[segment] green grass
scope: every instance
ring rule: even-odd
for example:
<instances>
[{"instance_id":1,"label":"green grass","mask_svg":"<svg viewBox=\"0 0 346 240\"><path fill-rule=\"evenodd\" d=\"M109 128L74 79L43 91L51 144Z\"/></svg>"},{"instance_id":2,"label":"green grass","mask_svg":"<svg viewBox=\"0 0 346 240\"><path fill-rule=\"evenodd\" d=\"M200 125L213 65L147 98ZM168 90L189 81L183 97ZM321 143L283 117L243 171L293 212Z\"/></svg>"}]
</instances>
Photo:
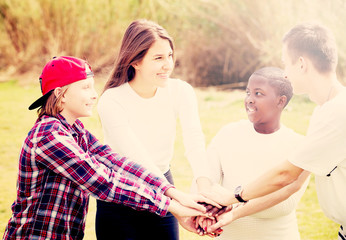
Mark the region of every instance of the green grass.
<instances>
[{"instance_id":1,"label":"green grass","mask_svg":"<svg viewBox=\"0 0 346 240\"><path fill-rule=\"evenodd\" d=\"M36 118L35 112L27 110L28 105L37 98L40 94L39 90L37 86L28 85L22 86L13 80L5 83L0 83L0 109L1 113L0 124L0 184L1 188L0 199L0 236L2 236L6 225L11 213L10 207L16 195L16 183L18 163L18 157L21 145L27 133L32 126ZM211 139L223 125L231 121L236 121L240 119L246 118L243 105L243 93L239 91L227 92L218 92L210 88L202 90L196 90L199 103L200 112L200 116L207 143L209 143ZM338 225L327 219L322 212L319 206L316 195L313 177L297 209L297 214L302 240L322 240L336 239L338 229ZM285 125L294 129L300 133L305 134L314 105L304 97L294 97L282 116L282 120ZM184 156L184 148L182 142L181 131L178 127L174 158L172 162L172 170L177 188L187 192L189 191L192 178L192 172L188 163ZM94 199L90 197L90 204L86 227L86 231L85 240L96 240L94 231L95 203ZM91 118L86 118L80 119L85 123L86 127L100 139L102 139L102 129L95 111ZM208 237L200 237L181 229L181 240L203 239ZM98 88L99 92L102 87L100 82Z\"/></svg>"}]
</instances>

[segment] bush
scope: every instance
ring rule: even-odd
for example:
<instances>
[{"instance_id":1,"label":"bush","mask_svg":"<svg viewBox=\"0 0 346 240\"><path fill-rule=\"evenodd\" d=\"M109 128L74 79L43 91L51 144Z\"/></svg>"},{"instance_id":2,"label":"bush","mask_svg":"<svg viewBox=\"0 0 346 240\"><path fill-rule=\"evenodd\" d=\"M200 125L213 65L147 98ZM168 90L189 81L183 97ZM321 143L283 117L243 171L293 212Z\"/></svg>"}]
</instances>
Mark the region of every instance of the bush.
<instances>
[{"instance_id":1,"label":"bush","mask_svg":"<svg viewBox=\"0 0 346 240\"><path fill-rule=\"evenodd\" d=\"M283 35L293 26L303 21L309 21L317 19L325 25L333 30L336 35L340 49L345 49L344 35L343 24L346 19L345 14L345 4L339 1L330 1L326 2L321 0L309 1L301 1L269 0L265 2L249 0L198 0L189 2L189 31L184 34L186 40L182 46L181 63L184 75L189 81L198 86L223 85L227 87L244 86L244 84L236 84L246 82L251 74L257 69L264 66L281 66L281 43ZM342 79L345 74L345 51L339 51L339 62L338 71Z\"/></svg>"},{"instance_id":2,"label":"bush","mask_svg":"<svg viewBox=\"0 0 346 240\"><path fill-rule=\"evenodd\" d=\"M11 66L15 66L17 72L21 73L32 70L32 66L38 65L42 66L52 57L58 55L71 55L88 59L97 70L105 66L112 64L117 48L120 43L122 35L126 28L133 19L140 18L153 18L157 21L165 20L164 9L160 4L161 1L156 1L144 0L140 1L132 0L127 1L117 0L113 1L105 0L100 0L96 1L90 0L29 0L25 1L19 0L2 0L0 3L0 20L2 28L0 28L1 39L0 42L1 51L0 58L0 70L8 69Z\"/></svg>"},{"instance_id":3,"label":"bush","mask_svg":"<svg viewBox=\"0 0 346 240\"><path fill-rule=\"evenodd\" d=\"M243 86L252 72L260 67L272 65L281 66L281 38L286 31L299 22L313 19L317 19L335 32L339 48L339 61L338 72L341 78L345 76L346 55L343 29L346 20L345 3L339 0L323 1L294 0L290 1L280 0L257 1L249 0L100 0L96 1L90 0L0 0L0 71L10 73L23 73L34 70L35 66L39 69L52 57L58 55L71 55L87 59L97 72L102 70L108 74L126 27L136 18L148 18L165 27L176 42L177 65L175 75L184 79L196 86L222 85L228 87Z\"/></svg>"}]
</instances>

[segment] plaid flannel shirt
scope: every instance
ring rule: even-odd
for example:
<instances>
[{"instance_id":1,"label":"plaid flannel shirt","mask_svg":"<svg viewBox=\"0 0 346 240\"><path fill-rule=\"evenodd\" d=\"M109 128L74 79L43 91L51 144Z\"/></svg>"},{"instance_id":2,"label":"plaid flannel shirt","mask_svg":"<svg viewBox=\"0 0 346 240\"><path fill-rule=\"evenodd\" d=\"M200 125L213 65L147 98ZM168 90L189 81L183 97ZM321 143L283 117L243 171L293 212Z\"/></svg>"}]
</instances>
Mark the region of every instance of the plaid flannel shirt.
<instances>
[{"instance_id":1,"label":"plaid flannel shirt","mask_svg":"<svg viewBox=\"0 0 346 240\"><path fill-rule=\"evenodd\" d=\"M3 239L82 239L84 235L85 221L88 208L89 194L98 199L125 205L138 210L148 210L161 216L166 215L170 199L163 194L167 189L173 186L166 181L155 176L139 165L113 152L107 145L103 145L91 134L87 131L79 120L71 127L60 114L57 118L44 116L36 122L26 138L21 151L19 162L19 172L17 186L17 197L12 206L12 214L5 231Z\"/></svg>"}]
</instances>

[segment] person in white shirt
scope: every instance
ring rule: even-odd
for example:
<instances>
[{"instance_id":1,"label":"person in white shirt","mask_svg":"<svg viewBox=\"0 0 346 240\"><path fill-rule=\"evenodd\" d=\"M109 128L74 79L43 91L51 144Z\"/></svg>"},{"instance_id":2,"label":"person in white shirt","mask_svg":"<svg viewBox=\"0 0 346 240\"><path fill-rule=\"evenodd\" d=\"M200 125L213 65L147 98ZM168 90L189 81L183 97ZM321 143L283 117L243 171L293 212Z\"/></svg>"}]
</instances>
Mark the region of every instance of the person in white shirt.
<instances>
[{"instance_id":1,"label":"person in white shirt","mask_svg":"<svg viewBox=\"0 0 346 240\"><path fill-rule=\"evenodd\" d=\"M151 21L145 20L136 20L130 24L124 35L119 54L110 77L99 100L98 111L103 128L105 141L114 150L145 166L151 171L166 177L173 185L173 181L170 169L170 163L173 156L177 118L180 121L187 158L191 165L194 177L201 189L207 183L205 142L199 118L197 100L193 88L187 83L181 80L169 78L174 66L174 50L173 41L164 28ZM129 207L125 208L119 205L98 201L96 217L96 234L98 239L110 239L113 235L118 239L179 239L178 221L171 215L161 218L151 214L133 211Z\"/></svg>"},{"instance_id":2,"label":"person in white shirt","mask_svg":"<svg viewBox=\"0 0 346 240\"><path fill-rule=\"evenodd\" d=\"M245 109L249 120L242 120L228 124L222 128L212 140L208 148L208 165L209 175L213 182L221 184L224 188L232 190L241 183L249 183L265 172L286 159L293 150L301 141L303 136L297 133L280 123L281 113L290 100L293 94L290 82L284 78L283 69L272 67L266 67L256 71L250 76L246 90ZM251 201L217 217L219 224L225 224L222 235L217 239L245 240L249 239L268 240L300 240L295 212L296 207L307 186L309 173L305 172L300 179L287 188L265 197Z\"/></svg>"},{"instance_id":3,"label":"person in white shirt","mask_svg":"<svg viewBox=\"0 0 346 240\"><path fill-rule=\"evenodd\" d=\"M332 33L326 28L316 23L304 23L294 27L284 36L282 58L285 68L286 77L291 81L295 94L308 94L309 98L318 105L312 115L306 137L301 145L295 150L293 155L284 162L243 187L241 191L236 192L242 199L247 200L262 196L275 191L289 184L297 179L304 169L315 174L316 188L320 205L326 216L341 225L338 235L339 239L346 239L345 227L346 223L346 186L346 88L337 80L336 69L338 60L336 44ZM215 185L212 190L203 194L226 205L238 202L231 191L221 191L220 187Z\"/></svg>"}]
</instances>

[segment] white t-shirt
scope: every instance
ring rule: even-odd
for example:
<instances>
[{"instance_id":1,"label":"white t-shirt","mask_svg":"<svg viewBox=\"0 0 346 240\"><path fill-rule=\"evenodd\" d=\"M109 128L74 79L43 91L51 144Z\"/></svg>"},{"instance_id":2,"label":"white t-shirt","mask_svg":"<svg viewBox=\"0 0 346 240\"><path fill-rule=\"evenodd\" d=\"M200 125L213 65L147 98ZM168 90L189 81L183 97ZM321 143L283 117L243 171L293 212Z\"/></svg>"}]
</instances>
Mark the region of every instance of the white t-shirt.
<instances>
[{"instance_id":1,"label":"white t-shirt","mask_svg":"<svg viewBox=\"0 0 346 240\"><path fill-rule=\"evenodd\" d=\"M245 185L256 179L264 173L286 159L303 137L282 125L279 130L271 134L261 134L257 132L250 121L246 120L242 120L235 123L231 123L222 128L214 138L210 144L207 151L208 157L208 167L211 179L216 182L221 181L222 186L232 191L239 185ZM284 201L272 207L252 215L241 218L224 227L224 232L221 234L220 239L243 240L252 239L295 240L300 239L295 212L296 207L307 186L307 181L304 186L297 192Z\"/></svg>"},{"instance_id":2,"label":"white t-shirt","mask_svg":"<svg viewBox=\"0 0 346 240\"><path fill-rule=\"evenodd\" d=\"M340 224L346 227L346 89L345 89L331 100L321 106L317 106L311 118L309 128L306 137L291 159L289 159L291 163L315 174L316 188L320 205L327 217Z\"/></svg>"},{"instance_id":3,"label":"white t-shirt","mask_svg":"<svg viewBox=\"0 0 346 240\"><path fill-rule=\"evenodd\" d=\"M107 89L99 99L98 108L98 112L100 117L104 132L105 143L109 145L116 152L128 157L137 162L142 164L155 173L164 173L168 171L170 167L170 163L173 155L176 132L176 126L177 118L179 118L181 124L184 144L186 150L185 154L191 165L194 176L197 177L206 175L206 161L205 140L200 123L196 96L192 87L187 83L178 79L169 79L166 87L162 88L158 88L154 96L148 99L140 97L131 87L127 82L119 87Z\"/></svg>"}]
</instances>

